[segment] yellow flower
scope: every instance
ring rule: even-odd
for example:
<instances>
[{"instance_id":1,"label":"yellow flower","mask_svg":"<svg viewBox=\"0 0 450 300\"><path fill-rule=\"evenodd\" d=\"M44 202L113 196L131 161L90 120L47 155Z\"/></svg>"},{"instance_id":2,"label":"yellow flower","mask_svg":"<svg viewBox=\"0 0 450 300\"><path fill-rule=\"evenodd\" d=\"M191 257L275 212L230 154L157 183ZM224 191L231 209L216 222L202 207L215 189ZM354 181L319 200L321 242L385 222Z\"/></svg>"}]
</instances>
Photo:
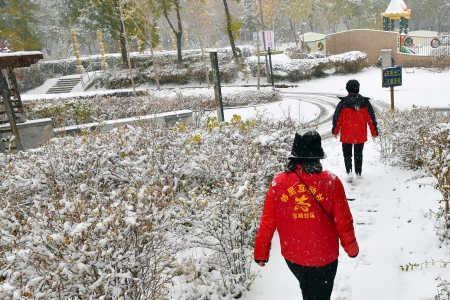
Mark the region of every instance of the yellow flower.
<instances>
[{"instance_id":1,"label":"yellow flower","mask_svg":"<svg viewBox=\"0 0 450 300\"><path fill-rule=\"evenodd\" d=\"M181 132L186 132L188 130L188 126L183 122L177 122L176 126L178 131Z\"/></svg>"},{"instance_id":2,"label":"yellow flower","mask_svg":"<svg viewBox=\"0 0 450 300\"><path fill-rule=\"evenodd\" d=\"M242 122L242 119L240 115L238 115L234 114L231 120L231 123L234 124L238 124Z\"/></svg>"},{"instance_id":3,"label":"yellow flower","mask_svg":"<svg viewBox=\"0 0 450 300\"><path fill-rule=\"evenodd\" d=\"M201 144L202 140L202 138L201 134L195 134L189 138L188 141L189 142L193 144L197 144L197 145Z\"/></svg>"}]
</instances>

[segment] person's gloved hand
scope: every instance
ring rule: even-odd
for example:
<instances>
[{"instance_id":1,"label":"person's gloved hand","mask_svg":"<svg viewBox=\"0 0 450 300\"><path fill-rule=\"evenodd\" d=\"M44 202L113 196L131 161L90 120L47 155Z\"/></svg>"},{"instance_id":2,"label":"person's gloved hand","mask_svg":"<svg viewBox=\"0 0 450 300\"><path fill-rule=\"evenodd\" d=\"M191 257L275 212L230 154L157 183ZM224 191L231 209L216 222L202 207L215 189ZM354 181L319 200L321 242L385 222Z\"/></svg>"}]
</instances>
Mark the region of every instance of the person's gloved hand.
<instances>
[{"instance_id":1,"label":"person's gloved hand","mask_svg":"<svg viewBox=\"0 0 450 300\"><path fill-rule=\"evenodd\" d=\"M255 260L255 261L259 266L264 267L266 265L267 261Z\"/></svg>"},{"instance_id":2,"label":"person's gloved hand","mask_svg":"<svg viewBox=\"0 0 450 300\"><path fill-rule=\"evenodd\" d=\"M349 245L344 248L350 258L354 258L358 256L359 252L359 247L356 241L355 242Z\"/></svg>"},{"instance_id":3,"label":"person's gloved hand","mask_svg":"<svg viewBox=\"0 0 450 300\"><path fill-rule=\"evenodd\" d=\"M349 255L350 258L356 258L358 256L359 252L357 252L357 253L353 255Z\"/></svg>"}]
</instances>

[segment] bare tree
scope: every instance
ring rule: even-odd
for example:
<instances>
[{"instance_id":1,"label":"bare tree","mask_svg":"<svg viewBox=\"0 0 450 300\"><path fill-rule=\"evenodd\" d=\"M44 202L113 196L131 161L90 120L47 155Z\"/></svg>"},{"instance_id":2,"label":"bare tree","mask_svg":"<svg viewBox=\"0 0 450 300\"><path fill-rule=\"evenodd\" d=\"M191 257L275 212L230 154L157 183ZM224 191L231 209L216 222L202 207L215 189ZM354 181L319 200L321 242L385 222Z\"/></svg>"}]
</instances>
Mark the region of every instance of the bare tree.
<instances>
[{"instance_id":1,"label":"bare tree","mask_svg":"<svg viewBox=\"0 0 450 300\"><path fill-rule=\"evenodd\" d=\"M182 47L183 27L181 17L181 12L180 14L181 9L180 0L160 0L160 7L164 16L172 31L176 38L177 50L177 59L178 63L182 63ZM176 27L169 17L169 13L173 10L175 10L177 22L177 26Z\"/></svg>"}]
</instances>

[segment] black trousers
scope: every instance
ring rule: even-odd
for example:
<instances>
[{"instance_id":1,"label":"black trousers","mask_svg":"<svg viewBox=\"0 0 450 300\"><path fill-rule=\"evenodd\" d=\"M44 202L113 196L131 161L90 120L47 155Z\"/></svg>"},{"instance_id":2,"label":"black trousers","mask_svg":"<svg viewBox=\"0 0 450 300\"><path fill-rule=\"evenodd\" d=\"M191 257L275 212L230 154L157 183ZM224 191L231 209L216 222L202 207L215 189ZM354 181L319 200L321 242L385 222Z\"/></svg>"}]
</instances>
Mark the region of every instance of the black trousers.
<instances>
[{"instance_id":1,"label":"black trousers","mask_svg":"<svg viewBox=\"0 0 450 300\"><path fill-rule=\"evenodd\" d=\"M298 265L286 260L289 268L295 276L299 282L300 286L302 292L303 300L330 300L331 295L333 287L338 264L337 260L325 266L321 267L307 267Z\"/></svg>"},{"instance_id":2,"label":"black trousers","mask_svg":"<svg viewBox=\"0 0 450 300\"><path fill-rule=\"evenodd\" d=\"M342 146L346 171L349 174L352 170L352 153L354 148L354 154L355 172L357 175L361 175L362 171L363 153L364 143L360 144L349 144L343 143Z\"/></svg>"}]
</instances>

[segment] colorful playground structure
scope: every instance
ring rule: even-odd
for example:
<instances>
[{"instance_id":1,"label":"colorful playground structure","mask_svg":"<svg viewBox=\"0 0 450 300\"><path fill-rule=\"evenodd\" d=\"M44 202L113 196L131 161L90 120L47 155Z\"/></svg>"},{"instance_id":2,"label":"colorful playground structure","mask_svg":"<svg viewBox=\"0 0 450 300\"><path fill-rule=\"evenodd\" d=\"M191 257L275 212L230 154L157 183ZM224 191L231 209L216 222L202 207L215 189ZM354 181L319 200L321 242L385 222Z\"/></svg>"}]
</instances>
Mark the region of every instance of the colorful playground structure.
<instances>
[{"instance_id":1,"label":"colorful playground structure","mask_svg":"<svg viewBox=\"0 0 450 300\"><path fill-rule=\"evenodd\" d=\"M399 26L398 25L399 39L399 52L407 54L416 55L431 56L450 55L450 34L435 33L431 32L413 33L409 31L409 21L412 16L412 12L403 0L392 0L384 13L382 13L383 23L383 31L396 31L396 23L398 20Z\"/></svg>"}]
</instances>

